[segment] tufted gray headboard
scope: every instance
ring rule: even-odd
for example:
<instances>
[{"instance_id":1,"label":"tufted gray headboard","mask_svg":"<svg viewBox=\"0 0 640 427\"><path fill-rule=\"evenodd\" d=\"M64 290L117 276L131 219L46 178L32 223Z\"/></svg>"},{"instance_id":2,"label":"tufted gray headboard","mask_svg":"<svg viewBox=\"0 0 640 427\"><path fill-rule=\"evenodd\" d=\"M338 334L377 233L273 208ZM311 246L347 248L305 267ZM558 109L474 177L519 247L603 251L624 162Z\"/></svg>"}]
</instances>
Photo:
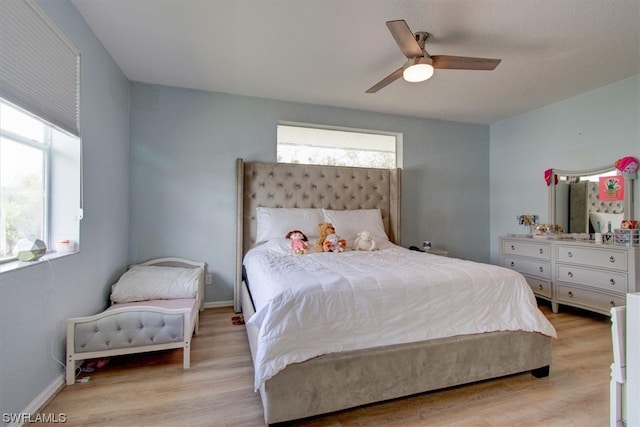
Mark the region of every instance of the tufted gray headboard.
<instances>
[{"instance_id":1,"label":"tufted gray headboard","mask_svg":"<svg viewBox=\"0 0 640 427\"><path fill-rule=\"evenodd\" d=\"M379 169L274 163L244 162L242 158L236 160L237 198L236 237L236 276L234 294L234 309L240 312L240 288L242 280L242 260L247 251L255 244L256 234L256 207L347 209L363 209L380 208L386 232L392 242L400 245L400 207L401 173L400 169Z\"/></svg>"}]
</instances>

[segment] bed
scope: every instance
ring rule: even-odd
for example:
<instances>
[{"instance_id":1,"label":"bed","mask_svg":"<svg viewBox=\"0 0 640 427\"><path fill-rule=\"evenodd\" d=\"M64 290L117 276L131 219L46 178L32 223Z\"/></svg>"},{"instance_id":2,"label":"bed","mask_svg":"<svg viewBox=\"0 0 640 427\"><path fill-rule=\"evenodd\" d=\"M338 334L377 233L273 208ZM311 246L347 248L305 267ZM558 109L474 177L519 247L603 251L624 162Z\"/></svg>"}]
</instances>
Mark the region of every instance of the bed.
<instances>
[{"instance_id":1,"label":"bed","mask_svg":"<svg viewBox=\"0 0 640 427\"><path fill-rule=\"evenodd\" d=\"M243 313L255 371L254 387L260 392L266 424L279 423L442 388L528 371L539 377L548 375L551 358L551 340L556 332L535 306L535 299L523 277L498 267L410 251L400 247L400 170L389 170L245 162L241 158L237 162L237 197L238 203L236 259L237 267L235 307ZM365 258L371 258L373 265L385 259L400 266L406 257L414 266L429 265L443 273L457 268L464 275L464 265L487 270L489 276L504 271L514 282L520 299L533 306L538 330L500 330L478 333L462 332L431 338L420 329L431 329L419 319L402 332L403 339L394 339L392 329L403 324L402 317L393 317L405 310L407 301L420 300L421 294L415 284L405 283L406 277L398 276L398 283L403 283L399 298L375 296L382 282L392 283L401 267L378 271L362 283L357 272L342 269L358 264ZM298 255L286 254L286 242L276 229L270 237L264 230L264 219L290 211L304 211L311 219L303 227L310 227L319 209L323 218L337 222L336 232L352 238L350 227L383 228L380 251ZM298 287L315 289L311 296L286 285L286 280L299 284L301 275L281 276L287 271L317 272L316 281ZM349 291L338 297L324 290L340 286L338 279L326 278L329 268L354 281L347 284ZM370 320L359 321L347 317L341 325L340 316L351 304L356 312L372 313ZM345 220L352 212L365 213L378 212L379 222ZM264 277L283 292L261 295ZM362 324L370 321L380 333L378 342L367 341L373 333ZM260 270L262 266L276 263L284 267L280 271ZM312 300L324 297L328 298L317 309L308 303ZM322 328L308 329L315 319ZM337 312L328 311L331 306L339 307ZM292 228L305 221L298 218ZM451 304L445 311L456 312ZM300 262L309 264L300 271ZM460 283L449 281L460 289ZM293 323L293 330L284 328Z\"/></svg>"},{"instance_id":2,"label":"bed","mask_svg":"<svg viewBox=\"0 0 640 427\"><path fill-rule=\"evenodd\" d=\"M111 304L106 310L93 316L72 318L67 319L67 338L66 381L68 385L75 383L77 363L89 359L104 358L119 355L138 353L179 348L183 348L183 369L190 368L190 345L191 337L198 332L199 312L203 307L205 263L182 258L164 257L131 266L112 287L110 296Z\"/></svg>"}]
</instances>

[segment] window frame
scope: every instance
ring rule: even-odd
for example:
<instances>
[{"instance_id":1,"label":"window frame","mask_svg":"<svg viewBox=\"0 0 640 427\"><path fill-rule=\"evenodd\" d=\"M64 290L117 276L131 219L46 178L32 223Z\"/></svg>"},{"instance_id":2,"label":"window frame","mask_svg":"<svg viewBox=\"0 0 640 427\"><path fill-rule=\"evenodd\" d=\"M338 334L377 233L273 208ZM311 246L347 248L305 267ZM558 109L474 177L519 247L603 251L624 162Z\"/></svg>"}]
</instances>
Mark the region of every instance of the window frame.
<instances>
[{"instance_id":1,"label":"window frame","mask_svg":"<svg viewBox=\"0 0 640 427\"><path fill-rule=\"evenodd\" d=\"M278 156L278 149L279 143L277 135L278 133L277 126L287 126L320 130L350 132L354 133L376 135L391 136L395 138L395 166L393 169L402 168L402 158L403 135L401 132L397 132L359 128L355 128L342 126L315 124L289 121L278 121L276 129L276 160ZM364 167L362 166L346 165L349 167Z\"/></svg>"},{"instance_id":2,"label":"window frame","mask_svg":"<svg viewBox=\"0 0 640 427\"><path fill-rule=\"evenodd\" d=\"M40 122L43 126L43 138L42 142L32 140L27 137L3 128L0 122L0 137L13 143L18 144L40 151L43 155L41 168L42 178L42 205L43 211L40 219L42 230L42 238L49 248L50 236L50 226L51 222L50 215L51 211L50 206L50 180L51 158L51 125L40 118L0 98L0 103L21 113L27 115ZM0 264L18 260L16 255L9 255L4 257L0 257Z\"/></svg>"}]
</instances>

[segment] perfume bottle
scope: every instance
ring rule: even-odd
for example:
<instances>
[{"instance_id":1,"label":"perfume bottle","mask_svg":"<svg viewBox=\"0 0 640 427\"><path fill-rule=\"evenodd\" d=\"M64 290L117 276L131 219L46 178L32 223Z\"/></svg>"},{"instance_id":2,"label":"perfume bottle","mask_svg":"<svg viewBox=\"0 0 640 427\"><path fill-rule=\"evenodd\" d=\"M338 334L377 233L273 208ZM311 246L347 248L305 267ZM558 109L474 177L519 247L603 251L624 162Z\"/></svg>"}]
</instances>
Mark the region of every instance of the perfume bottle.
<instances>
[{"instance_id":1,"label":"perfume bottle","mask_svg":"<svg viewBox=\"0 0 640 427\"><path fill-rule=\"evenodd\" d=\"M613 235L611 221L608 221L607 228L607 233L606 231L603 235L603 243L608 244L612 244L613 242Z\"/></svg>"},{"instance_id":2,"label":"perfume bottle","mask_svg":"<svg viewBox=\"0 0 640 427\"><path fill-rule=\"evenodd\" d=\"M601 228L600 221L597 221L596 226L596 231L594 235L594 240L595 244L602 244L603 242L603 236L601 232Z\"/></svg>"}]
</instances>

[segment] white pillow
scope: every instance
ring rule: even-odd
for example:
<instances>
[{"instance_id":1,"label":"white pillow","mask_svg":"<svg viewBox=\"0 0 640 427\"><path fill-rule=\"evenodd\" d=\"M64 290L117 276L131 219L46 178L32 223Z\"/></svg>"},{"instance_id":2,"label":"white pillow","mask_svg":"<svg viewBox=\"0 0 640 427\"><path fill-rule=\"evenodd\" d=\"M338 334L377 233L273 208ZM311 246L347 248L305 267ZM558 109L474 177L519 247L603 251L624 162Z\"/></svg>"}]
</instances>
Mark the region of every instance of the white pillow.
<instances>
[{"instance_id":1,"label":"white pillow","mask_svg":"<svg viewBox=\"0 0 640 427\"><path fill-rule=\"evenodd\" d=\"M111 300L115 303L121 303L162 299L196 298L200 268L188 268L153 266L134 266L121 276L117 283L112 286Z\"/></svg>"},{"instance_id":2,"label":"white pillow","mask_svg":"<svg viewBox=\"0 0 640 427\"><path fill-rule=\"evenodd\" d=\"M380 209L366 209L344 210L331 210L323 209L324 221L332 223L338 235L346 239L351 243L357 236L357 234L363 231L368 231L375 237L373 238L388 240L388 237L385 232Z\"/></svg>"},{"instance_id":3,"label":"white pillow","mask_svg":"<svg viewBox=\"0 0 640 427\"><path fill-rule=\"evenodd\" d=\"M603 213L597 212L590 212L589 217L594 231L597 231L597 222L600 221L600 230L602 233L607 232L608 228L608 221L611 221L611 226L612 230L621 228L621 223L624 218L624 214Z\"/></svg>"},{"instance_id":4,"label":"white pillow","mask_svg":"<svg viewBox=\"0 0 640 427\"><path fill-rule=\"evenodd\" d=\"M299 230L303 232L309 240L312 236L318 237L318 224L324 221L321 208L274 208L258 207L256 216L257 222L257 232L256 243L266 241L276 237L285 237L288 232L294 230Z\"/></svg>"}]
</instances>

